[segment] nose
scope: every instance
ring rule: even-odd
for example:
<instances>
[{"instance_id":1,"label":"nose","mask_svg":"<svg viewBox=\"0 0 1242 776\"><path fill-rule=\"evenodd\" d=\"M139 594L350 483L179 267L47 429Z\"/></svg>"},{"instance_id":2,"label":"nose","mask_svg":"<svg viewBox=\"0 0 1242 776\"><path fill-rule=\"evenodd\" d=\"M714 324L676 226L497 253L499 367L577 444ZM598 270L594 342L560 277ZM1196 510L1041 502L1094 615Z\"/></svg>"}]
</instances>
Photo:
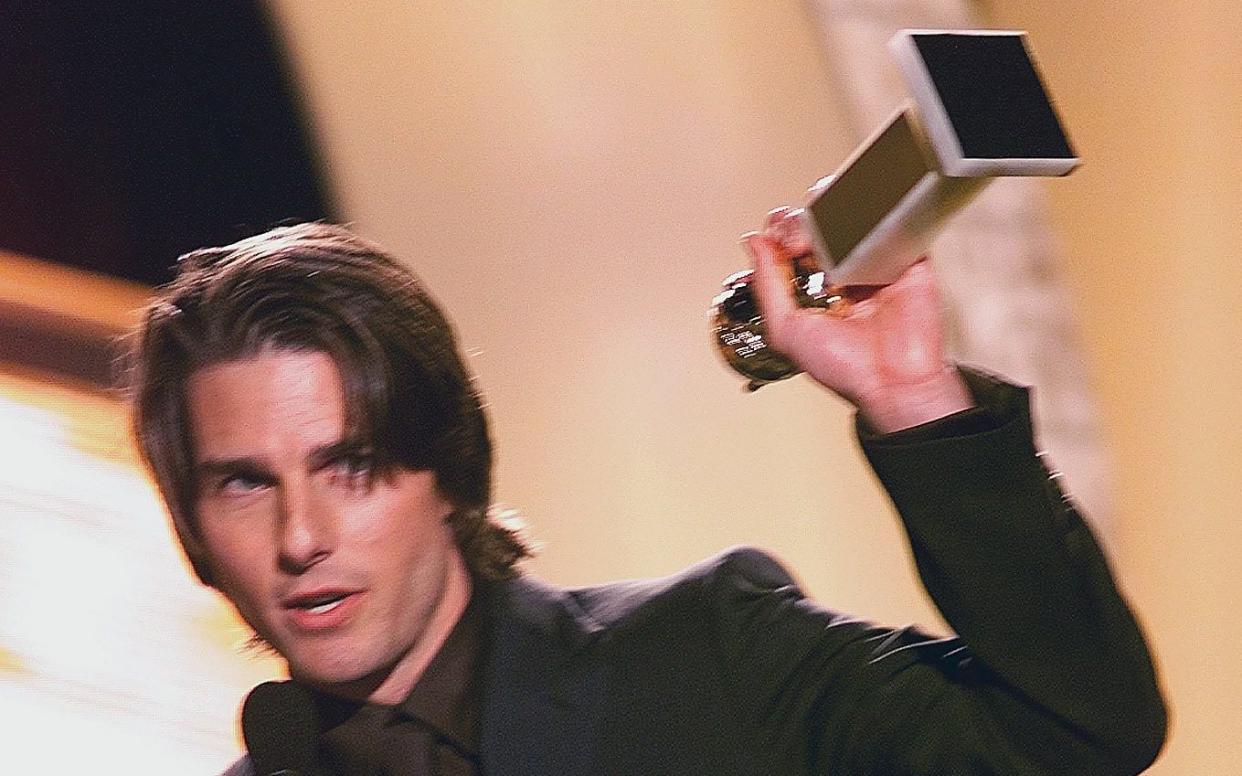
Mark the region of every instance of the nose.
<instances>
[{"instance_id":1,"label":"nose","mask_svg":"<svg viewBox=\"0 0 1242 776\"><path fill-rule=\"evenodd\" d=\"M284 483L281 489L280 512L277 522L279 557L280 568L290 573L301 573L330 555L334 546L336 529L335 520L330 507L317 493L309 480Z\"/></svg>"}]
</instances>

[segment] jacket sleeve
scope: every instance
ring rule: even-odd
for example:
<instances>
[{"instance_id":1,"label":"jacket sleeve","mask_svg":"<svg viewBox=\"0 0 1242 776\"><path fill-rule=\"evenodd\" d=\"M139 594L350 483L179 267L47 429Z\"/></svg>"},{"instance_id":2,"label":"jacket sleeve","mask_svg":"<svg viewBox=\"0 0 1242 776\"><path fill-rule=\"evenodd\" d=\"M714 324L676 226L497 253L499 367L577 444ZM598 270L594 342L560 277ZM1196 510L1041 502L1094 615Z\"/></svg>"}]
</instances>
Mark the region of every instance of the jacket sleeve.
<instances>
[{"instance_id":1,"label":"jacket sleeve","mask_svg":"<svg viewBox=\"0 0 1242 776\"><path fill-rule=\"evenodd\" d=\"M902 517L921 579L958 637L935 640L913 629L886 630L824 609L808 601L774 560L753 551L734 554L716 583L725 656L738 703L760 747L772 752L780 772L869 774L1135 774L1147 768L1163 744L1167 718L1152 664L1139 628L1117 588L1092 533L1043 465L1033 446L1027 391L969 373L968 380L983 408L964 418L895 435L875 436L859 428L864 451Z\"/></svg>"}]
</instances>

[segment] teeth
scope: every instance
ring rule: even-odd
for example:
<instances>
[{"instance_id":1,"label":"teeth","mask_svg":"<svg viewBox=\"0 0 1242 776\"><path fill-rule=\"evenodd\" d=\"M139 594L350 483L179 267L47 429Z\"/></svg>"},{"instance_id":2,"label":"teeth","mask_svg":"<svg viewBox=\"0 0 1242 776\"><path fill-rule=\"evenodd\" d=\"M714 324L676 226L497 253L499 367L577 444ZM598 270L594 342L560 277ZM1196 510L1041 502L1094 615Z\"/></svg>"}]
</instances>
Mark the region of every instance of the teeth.
<instances>
[{"instance_id":1,"label":"teeth","mask_svg":"<svg viewBox=\"0 0 1242 776\"><path fill-rule=\"evenodd\" d=\"M343 597L333 599L321 604L306 607L306 610L315 614L320 614L328 612L339 606L345 598Z\"/></svg>"}]
</instances>

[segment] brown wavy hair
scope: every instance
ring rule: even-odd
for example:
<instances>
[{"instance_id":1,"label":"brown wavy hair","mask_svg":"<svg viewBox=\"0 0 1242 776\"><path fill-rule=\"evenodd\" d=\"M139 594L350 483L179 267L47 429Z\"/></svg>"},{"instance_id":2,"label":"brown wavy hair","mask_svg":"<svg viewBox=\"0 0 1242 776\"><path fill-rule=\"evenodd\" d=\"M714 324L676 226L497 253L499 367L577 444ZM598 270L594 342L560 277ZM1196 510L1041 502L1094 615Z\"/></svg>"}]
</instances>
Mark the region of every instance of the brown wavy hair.
<instances>
[{"instance_id":1,"label":"brown wavy hair","mask_svg":"<svg viewBox=\"0 0 1242 776\"><path fill-rule=\"evenodd\" d=\"M486 580L513 577L516 563L531 553L517 528L490 506L493 453L482 398L459 353L451 325L414 273L380 249L337 224L308 223L278 228L230 245L194 251L179 258L176 279L159 290L132 339L126 371L135 437L169 511L181 545L200 580L214 586L196 524L192 438L187 411L186 386L190 376L206 366L251 357L265 350L316 351L329 355L339 371L344 391L347 435L374 449L380 471L396 466L434 472L439 489L455 508L448 519L467 565Z\"/></svg>"}]
</instances>

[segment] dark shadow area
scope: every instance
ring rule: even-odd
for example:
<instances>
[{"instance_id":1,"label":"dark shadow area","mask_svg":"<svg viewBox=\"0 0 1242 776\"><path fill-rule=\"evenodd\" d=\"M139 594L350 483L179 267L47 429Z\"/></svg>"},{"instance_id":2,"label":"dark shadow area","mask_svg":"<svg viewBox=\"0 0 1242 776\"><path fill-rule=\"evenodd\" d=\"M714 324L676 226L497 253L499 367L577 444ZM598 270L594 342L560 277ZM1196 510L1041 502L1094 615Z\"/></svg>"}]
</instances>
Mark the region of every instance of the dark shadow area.
<instances>
[{"instance_id":1,"label":"dark shadow area","mask_svg":"<svg viewBox=\"0 0 1242 776\"><path fill-rule=\"evenodd\" d=\"M229 242L284 221L335 217L334 209L303 110L273 27L260 2L241 0L183 3L132 0L124 3L49 3L44 0L10 0L0 4L0 247L57 262L147 284L165 282L177 255L196 247Z\"/></svg>"}]
</instances>

